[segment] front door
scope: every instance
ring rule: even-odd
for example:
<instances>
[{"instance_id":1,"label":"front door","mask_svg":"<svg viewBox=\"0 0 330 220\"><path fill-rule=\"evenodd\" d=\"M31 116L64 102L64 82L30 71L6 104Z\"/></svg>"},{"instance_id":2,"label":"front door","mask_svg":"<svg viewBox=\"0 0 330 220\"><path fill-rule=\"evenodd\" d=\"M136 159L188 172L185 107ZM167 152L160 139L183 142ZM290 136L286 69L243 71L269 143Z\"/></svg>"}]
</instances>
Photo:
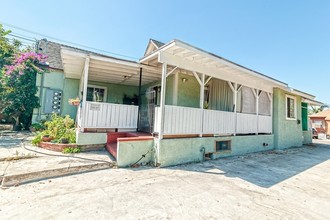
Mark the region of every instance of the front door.
<instances>
[{"instance_id":1,"label":"front door","mask_svg":"<svg viewBox=\"0 0 330 220\"><path fill-rule=\"evenodd\" d=\"M146 93L141 96L141 102L139 112L139 123L138 130L143 132L152 133L154 128L154 122L155 106L157 106L159 102L159 99L160 87L158 86L154 87L152 87L148 89Z\"/></svg>"}]
</instances>

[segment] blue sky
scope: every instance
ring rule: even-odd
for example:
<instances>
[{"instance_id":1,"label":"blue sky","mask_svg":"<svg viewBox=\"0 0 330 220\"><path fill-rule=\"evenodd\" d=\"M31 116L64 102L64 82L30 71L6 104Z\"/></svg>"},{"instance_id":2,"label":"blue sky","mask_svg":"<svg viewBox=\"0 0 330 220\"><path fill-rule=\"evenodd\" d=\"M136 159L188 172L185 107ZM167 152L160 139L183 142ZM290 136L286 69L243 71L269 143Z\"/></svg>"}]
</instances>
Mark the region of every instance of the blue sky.
<instances>
[{"instance_id":1,"label":"blue sky","mask_svg":"<svg viewBox=\"0 0 330 220\"><path fill-rule=\"evenodd\" d=\"M34 1L0 0L1 8L0 21L53 37L128 56L138 59L143 55L149 38L153 38L163 42L167 42L175 38L214 53L252 69L288 83L292 87L316 95L318 100L330 104L330 0L293 0L289 1L279 0L235 0L219 1L150 0L141 1L133 0L103 1L99 0L89 1L58 0L54 1ZM30 37L42 38L40 36L4 26L19 34Z\"/></svg>"}]
</instances>

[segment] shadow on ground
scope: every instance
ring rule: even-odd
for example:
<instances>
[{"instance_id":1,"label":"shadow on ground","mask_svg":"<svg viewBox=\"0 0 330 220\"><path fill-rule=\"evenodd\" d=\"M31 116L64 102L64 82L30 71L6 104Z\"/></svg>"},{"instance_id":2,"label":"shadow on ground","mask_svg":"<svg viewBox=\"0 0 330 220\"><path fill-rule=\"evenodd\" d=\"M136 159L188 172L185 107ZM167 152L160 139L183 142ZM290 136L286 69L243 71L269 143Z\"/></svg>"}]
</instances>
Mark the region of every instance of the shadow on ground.
<instances>
[{"instance_id":1,"label":"shadow on ground","mask_svg":"<svg viewBox=\"0 0 330 220\"><path fill-rule=\"evenodd\" d=\"M330 144L316 144L312 146L305 146L300 148L296 148L278 152L270 152L251 154L246 156L242 156L218 159L218 160L207 161L197 164L193 164L171 167L167 169L178 169L187 171L198 172L213 175L224 175L228 177L237 177L261 187L268 188L281 182L330 159Z\"/></svg>"}]
</instances>

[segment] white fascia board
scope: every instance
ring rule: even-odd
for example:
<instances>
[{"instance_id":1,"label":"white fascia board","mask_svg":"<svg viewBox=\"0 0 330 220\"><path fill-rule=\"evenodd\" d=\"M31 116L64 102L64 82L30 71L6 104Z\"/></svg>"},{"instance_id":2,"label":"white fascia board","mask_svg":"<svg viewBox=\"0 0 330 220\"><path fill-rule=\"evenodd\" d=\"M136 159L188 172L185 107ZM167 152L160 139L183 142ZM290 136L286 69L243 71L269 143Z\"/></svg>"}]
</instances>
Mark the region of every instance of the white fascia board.
<instances>
[{"instance_id":1,"label":"white fascia board","mask_svg":"<svg viewBox=\"0 0 330 220\"><path fill-rule=\"evenodd\" d=\"M185 69L193 72L194 71L199 73L203 73L209 76L227 81L235 82L252 88L259 89L260 89L267 92L273 92L273 84L269 83L259 83L253 82L249 80L246 80L240 77L233 76L233 74L223 71L214 67L207 66L202 64L203 63L198 63L187 60L181 57L170 54L166 52L160 51L159 54L159 62L162 63L166 63L169 65L177 66L179 68Z\"/></svg>"},{"instance_id":2,"label":"white fascia board","mask_svg":"<svg viewBox=\"0 0 330 220\"><path fill-rule=\"evenodd\" d=\"M307 93L302 92L298 90L293 89L291 93L297 95L302 96L300 97L306 98L311 100L315 99L315 96L312 95Z\"/></svg>"},{"instance_id":3,"label":"white fascia board","mask_svg":"<svg viewBox=\"0 0 330 220\"><path fill-rule=\"evenodd\" d=\"M316 100L306 99L308 98L302 98L302 102L308 103L309 105L316 106L321 106L325 104Z\"/></svg>"},{"instance_id":4,"label":"white fascia board","mask_svg":"<svg viewBox=\"0 0 330 220\"><path fill-rule=\"evenodd\" d=\"M259 74L251 70L247 69L243 67L227 61L216 56L214 56L209 53L205 51L190 45L186 43L179 40L174 40L175 46L176 46L189 50L213 60L220 62L220 63L239 70L247 73L254 76L271 82L279 86L283 87L287 87L287 84L276 80L271 78L264 75Z\"/></svg>"},{"instance_id":5,"label":"white fascia board","mask_svg":"<svg viewBox=\"0 0 330 220\"><path fill-rule=\"evenodd\" d=\"M76 51L74 51L70 49L63 46L61 46L61 57L63 57L63 55L67 55L81 58L86 58L88 54Z\"/></svg>"},{"instance_id":6,"label":"white fascia board","mask_svg":"<svg viewBox=\"0 0 330 220\"><path fill-rule=\"evenodd\" d=\"M140 59L139 62L141 63L146 62L146 61L159 55L159 51L163 51L175 45L175 40L173 40L168 43L162 46L156 50L152 52L152 53L147 56Z\"/></svg>"},{"instance_id":7,"label":"white fascia board","mask_svg":"<svg viewBox=\"0 0 330 220\"><path fill-rule=\"evenodd\" d=\"M139 64L135 62L131 61L120 60L118 59L108 57L104 57L95 55L90 55L90 58L96 60L106 62L119 64L138 68L139 66Z\"/></svg>"}]
</instances>

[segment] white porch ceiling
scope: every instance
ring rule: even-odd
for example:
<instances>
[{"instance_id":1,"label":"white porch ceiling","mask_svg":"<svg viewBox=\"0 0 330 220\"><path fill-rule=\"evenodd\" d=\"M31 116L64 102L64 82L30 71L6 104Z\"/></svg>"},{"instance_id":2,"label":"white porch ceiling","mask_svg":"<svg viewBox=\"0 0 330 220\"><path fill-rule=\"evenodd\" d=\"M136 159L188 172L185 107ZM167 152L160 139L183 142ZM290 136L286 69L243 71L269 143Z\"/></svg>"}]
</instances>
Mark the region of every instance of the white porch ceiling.
<instances>
[{"instance_id":1,"label":"white porch ceiling","mask_svg":"<svg viewBox=\"0 0 330 220\"><path fill-rule=\"evenodd\" d=\"M176 66L180 68L205 74L212 77L240 84L257 89L261 89L268 92L272 92L273 88L276 87L286 89L289 85L241 66L218 56L197 48L178 40L174 40L160 48L156 51L140 60L141 63L156 65L162 63L166 63L169 65Z\"/></svg>"},{"instance_id":2,"label":"white porch ceiling","mask_svg":"<svg viewBox=\"0 0 330 220\"><path fill-rule=\"evenodd\" d=\"M110 57L102 56L93 54L89 54L75 51L62 47L61 50L61 54L65 77L68 78L80 79L82 76L84 66L87 55L90 57L89 68L88 80L93 81L109 83L138 86L140 77L140 66L142 69L142 85L150 83L161 79L161 69L159 68L141 64L131 61L123 60Z\"/></svg>"}]
</instances>

